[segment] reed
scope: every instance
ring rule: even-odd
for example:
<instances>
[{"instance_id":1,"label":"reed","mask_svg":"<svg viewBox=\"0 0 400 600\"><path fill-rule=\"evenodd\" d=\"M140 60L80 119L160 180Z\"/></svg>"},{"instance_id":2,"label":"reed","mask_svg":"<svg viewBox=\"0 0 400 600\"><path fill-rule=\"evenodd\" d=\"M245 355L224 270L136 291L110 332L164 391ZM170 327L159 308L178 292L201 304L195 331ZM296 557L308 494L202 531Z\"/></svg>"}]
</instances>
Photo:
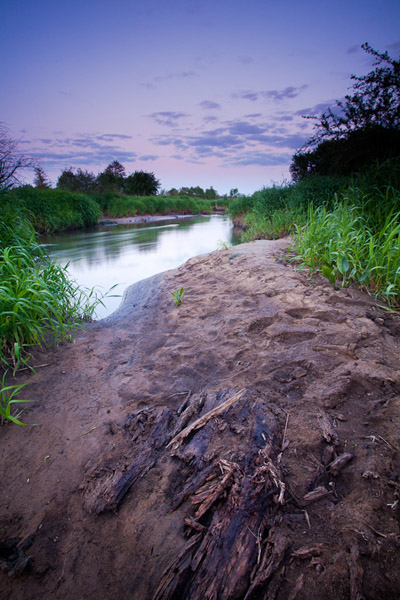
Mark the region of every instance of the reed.
<instances>
[{"instance_id":1,"label":"reed","mask_svg":"<svg viewBox=\"0 0 400 600\"><path fill-rule=\"evenodd\" d=\"M85 290L70 280L67 269L50 260L38 242L32 225L19 210L0 203L0 362L4 368L11 366L14 374L18 368L29 363L32 346L50 343L56 344L67 338L75 328L81 326L83 321L91 320L97 304L102 300L94 290Z\"/></svg>"},{"instance_id":2,"label":"reed","mask_svg":"<svg viewBox=\"0 0 400 600\"><path fill-rule=\"evenodd\" d=\"M396 309L400 308L400 193L392 188L368 190L354 187L336 196L332 211L325 206L317 208L310 206L306 226L298 227L295 243L298 258L312 272L319 271L333 283L342 287L354 284L377 296L385 299L392 308Z\"/></svg>"},{"instance_id":3,"label":"reed","mask_svg":"<svg viewBox=\"0 0 400 600\"><path fill-rule=\"evenodd\" d=\"M171 214L187 214L212 213L212 206L211 201L205 199L185 197L187 196L170 197L154 196L147 197L119 196L114 195L101 204L105 214L110 217L114 218L141 215L151 215L158 214L162 215Z\"/></svg>"}]
</instances>

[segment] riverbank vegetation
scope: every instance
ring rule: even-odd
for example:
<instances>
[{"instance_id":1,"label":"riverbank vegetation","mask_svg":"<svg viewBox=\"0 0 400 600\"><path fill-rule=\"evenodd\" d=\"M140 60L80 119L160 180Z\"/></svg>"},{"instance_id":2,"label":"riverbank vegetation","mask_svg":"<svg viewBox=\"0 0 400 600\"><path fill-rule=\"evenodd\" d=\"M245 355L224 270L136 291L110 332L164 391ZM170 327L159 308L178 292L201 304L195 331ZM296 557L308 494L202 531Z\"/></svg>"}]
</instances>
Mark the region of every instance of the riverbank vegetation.
<instances>
[{"instance_id":1,"label":"riverbank vegetation","mask_svg":"<svg viewBox=\"0 0 400 600\"><path fill-rule=\"evenodd\" d=\"M35 188L31 186L22 186L2 193L2 204L8 206L10 210L19 207L24 213L38 233L52 233L77 229L89 228L95 226L101 217L108 217L112 218L145 215L190 214L211 213L213 209L213 203L208 199L183 196L129 196L117 193L99 194L86 194L69 192L65 190Z\"/></svg>"},{"instance_id":2,"label":"riverbank vegetation","mask_svg":"<svg viewBox=\"0 0 400 600\"><path fill-rule=\"evenodd\" d=\"M69 279L67 269L60 266L48 258L42 246L38 243L36 234L32 225L21 210L3 203L3 195L0 194L0 366L1 371L11 367L14 373L19 367L28 365L31 347L45 343L57 343L65 339L84 321L90 320L97 304L101 301L93 290L87 291L78 286Z\"/></svg>"},{"instance_id":3,"label":"riverbank vegetation","mask_svg":"<svg viewBox=\"0 0 400 600\"><path fill-rule=\"evenodd\" d=\"M177 197L165 196L135 197L126 196L113 196L109 198L99 198L98 202L102 205L103 213L111 218L145 215L189 214L212 213L212 205L211 201L206 199L183 196L175 196Z\"/></svg>"},{"instance_id":4,"label":"riverbank vegetation","mask_svg":"<svg viewBox=\"0 0 400 600\"><path fill-rule=\"evenodd\" d=\"M345 286L355 284L385 299L393 308L400 309L400 61L393 60L386 51L383 55L364 43L363 49L375 59L373 71L362 77L353 75L353 92L316 119L315 135L293 157L291 168L293 182L264 189L248 197L240 197L231 202L229 210L232 217L245 226L243 241L261 238L276 238L293 233L293 250L297 260L309 269L311 274L319 271L334 285Z\"/></svg>"}]
</instances>

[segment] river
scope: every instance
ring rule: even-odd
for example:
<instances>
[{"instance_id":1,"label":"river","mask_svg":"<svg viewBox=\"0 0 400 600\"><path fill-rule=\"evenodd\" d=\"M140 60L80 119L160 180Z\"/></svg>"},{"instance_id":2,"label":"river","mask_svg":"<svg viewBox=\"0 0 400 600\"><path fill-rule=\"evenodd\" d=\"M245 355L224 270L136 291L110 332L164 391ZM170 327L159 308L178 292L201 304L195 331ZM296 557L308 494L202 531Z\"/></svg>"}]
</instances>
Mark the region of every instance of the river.
<instances>
[{"instance_id":1,"label":"river","mask_svg":"<svg viewBox=\"0 0 400 600\"><path fill-rule=\"evenodd\" d=\"M102 319L114 312L120 304L124 290L130 285L153 275L178 267L191 257L216 250L224 244L236 243L231 220L227 216L214 215L207 217L197 217L160 221L137 225L102 225L92 231L65 233L41 239L51 257L63 266L69 263L68 270L72 279L87 290L94 287L103 295L115 285L114 290L103 298L104 306L99 305L96 311L95 319Z\"/></svg>"}]
</instances>

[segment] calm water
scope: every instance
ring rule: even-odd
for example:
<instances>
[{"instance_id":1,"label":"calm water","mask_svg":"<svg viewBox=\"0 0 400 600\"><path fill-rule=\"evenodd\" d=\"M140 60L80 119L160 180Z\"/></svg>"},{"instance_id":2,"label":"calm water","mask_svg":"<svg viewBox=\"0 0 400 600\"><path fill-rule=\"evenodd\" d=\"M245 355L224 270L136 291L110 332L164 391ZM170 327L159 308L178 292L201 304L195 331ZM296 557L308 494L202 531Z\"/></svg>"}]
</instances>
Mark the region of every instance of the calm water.
<instances>
[{"instance_id":1,"label":"calm water","mask_svg":"<svg viewBox=\"0 0 400 600\"><path fill-rule=\"evenodd\" d=\"M94 231L63 234L46 238L42 240L46 245L51 257L63 265L69 263L68 270L72 278L80 285L87 288L97 287L104 294L114 285L119 284L111 293L122 295L125 289L131 284L161 272L177 267L193 256L216 250L223 243L235 243L230 219L224 216L214 215L210 217L202 217L137 225L117 225L102 226ZM99 306L96 312L97 320L106 317L117 309L121 301L121 297L106 297L104 301L105 307Z\"/></svg>"}]
</instances>

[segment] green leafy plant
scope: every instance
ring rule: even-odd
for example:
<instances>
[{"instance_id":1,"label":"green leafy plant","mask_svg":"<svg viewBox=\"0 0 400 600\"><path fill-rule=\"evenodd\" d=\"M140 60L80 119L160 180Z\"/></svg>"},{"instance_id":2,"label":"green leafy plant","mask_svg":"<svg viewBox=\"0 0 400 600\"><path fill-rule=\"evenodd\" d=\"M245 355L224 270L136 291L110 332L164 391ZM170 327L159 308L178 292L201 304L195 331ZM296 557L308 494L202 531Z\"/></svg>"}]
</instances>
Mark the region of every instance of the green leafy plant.
<instances>
[{"instance_id":1,"label":"green leafy plant","mask_svg":"<svg viewBox=\"0 0 400 600\"><path fill-rule=\"evenodd\" d=\"M321 271L322 271L322 275L329 280L329 281L334 287L336 280L335 273L333 269L327 265L323 265Z\"/></svg>"},{"instance_id":2,"label":"green leafy plant","mask_svg":"<svg viewBox=\"0 0 400 600\"><path fill-rule=\"evenodd\" d=\"M183 287L179 288L181 289L176 290L176 292L171 292L171 293L174 298L174 300L175 306L179 306L181 303L182 302L185 291Z\"/></svg>"},{"instance_id":3,"label":"green leafy plant","mask_svg":"<svg viewBox=\"0 0 400 600\"><path fill-rule=\"evenodd\" d=\"M18 419L24 410L19 411L18 413L13 415L11 411L12 406L19 403L24 403L29 401L15 398L16 396L26 384L10 385L6 385L6 380L7 370L3 375L0 391L0 421L2 425L6 421L10 421L18 425L27 425Z\"/></svg>"},{"instance_id":4,"label":"green leafy plant","mask_svg":"<svg viewBox=\"0 0 400 600\"><path fill-rule=\"evenodd\" d=\"M218 250L226 250L230 248L232 246L228 243L220 240L218 242Z\"/></svg>"}]
</instances>

